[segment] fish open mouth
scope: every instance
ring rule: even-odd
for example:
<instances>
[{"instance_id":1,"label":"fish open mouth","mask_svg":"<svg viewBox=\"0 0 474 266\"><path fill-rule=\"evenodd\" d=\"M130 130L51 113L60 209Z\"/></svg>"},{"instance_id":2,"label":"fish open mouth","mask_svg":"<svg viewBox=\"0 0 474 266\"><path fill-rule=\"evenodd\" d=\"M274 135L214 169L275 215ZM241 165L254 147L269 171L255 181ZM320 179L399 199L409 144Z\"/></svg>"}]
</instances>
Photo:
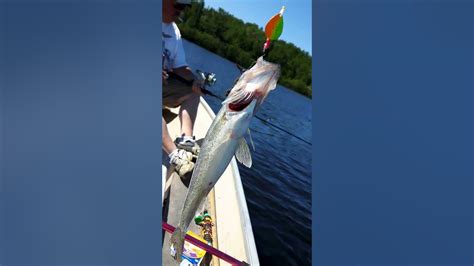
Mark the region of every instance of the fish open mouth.
<instances>
[{"instance_id":1,"label":"fish open mouth","mask_svg":"<svg viewBox=\"0 0 474 266\"><path fill-rule=\"evenodd\" d=\"M238 112L243 110L251 104L253 100L257 99L255 111L263 101L271 90L275 88L280 73L278 65L267 62L260 57L252 68L244 72L232 89L223 104L227 104L229 111Z\"/></svg>"},{"instance_id":2,"label":"fish open mouth","mask_svg":"<svg viewBox=\"0 0 474 266\"><path fill-rule=\"evenodd\" d=\"M239 101L233 102L228 104L228 108L232 111L241 111L243 110L252 102L253 98L254 97L249 97L247 98Z\"/></svg>"}]
</instances>

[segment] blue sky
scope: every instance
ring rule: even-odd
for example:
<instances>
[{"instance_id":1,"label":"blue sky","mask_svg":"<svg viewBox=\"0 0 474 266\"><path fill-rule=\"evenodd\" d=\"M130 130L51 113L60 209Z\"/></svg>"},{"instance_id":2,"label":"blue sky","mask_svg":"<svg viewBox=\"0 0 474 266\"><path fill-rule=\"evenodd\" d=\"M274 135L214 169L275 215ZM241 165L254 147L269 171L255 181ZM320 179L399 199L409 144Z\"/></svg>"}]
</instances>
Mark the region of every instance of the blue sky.
<instances>
[{"instance_id":1,"label":"blue sky","mask_svg":"<svg viewBox=\"0 0 474 266\"><path fill-rule=\"evenodd\" d=\"M238 18L248 22L254 23L263 28L268 20L274 15L279 12L282 6L286 7L284 15L284 28L280 39L293 43L298 47L312 54L312 4L310 0L246 0L233 1L223 0L205 0L206 7L211 7L216 9L220 7Z\"/></svg>"}]
</instances>

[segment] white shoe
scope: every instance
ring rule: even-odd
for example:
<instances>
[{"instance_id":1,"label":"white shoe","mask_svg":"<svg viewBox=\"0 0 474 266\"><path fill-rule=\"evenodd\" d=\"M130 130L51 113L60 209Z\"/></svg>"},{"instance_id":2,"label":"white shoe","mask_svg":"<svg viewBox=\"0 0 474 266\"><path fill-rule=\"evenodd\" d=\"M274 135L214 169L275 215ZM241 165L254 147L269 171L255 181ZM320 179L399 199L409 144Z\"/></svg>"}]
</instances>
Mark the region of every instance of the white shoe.
<instances>
[{"instance_id":1,"label":"white shoe","mask_svg":"<svg viewBox=\"0 0 474 266\"><path fill-rule=\"evenodd\" d=\"M194 136L190 137L191 136L185 136L184 134L180 137L176 138L176 139L174 142L178 149L182 149L192 153L196 156L199 154L200 150L200 148L196 141Z\"/></svg>"}]
</instances>

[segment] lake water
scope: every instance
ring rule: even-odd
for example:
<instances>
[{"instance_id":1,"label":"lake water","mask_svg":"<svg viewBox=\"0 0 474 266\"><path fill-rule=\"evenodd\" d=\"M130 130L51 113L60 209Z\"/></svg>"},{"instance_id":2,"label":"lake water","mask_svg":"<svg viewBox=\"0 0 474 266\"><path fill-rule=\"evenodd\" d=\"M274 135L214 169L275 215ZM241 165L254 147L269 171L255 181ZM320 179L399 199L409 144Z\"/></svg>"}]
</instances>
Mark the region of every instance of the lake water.
<instances>
[{"instance_id":1,"label":"lake water","mask_svg":"<svg viewBox=\"0 0 474 266\"><path fill-rule=\"evenodd\" d=\"M248 169L239 165L260 261L261 265L311 265L311 164L311 135L312 111L311 100L280 85L271 92L256 116L269 123L254 118L250 127L256 151L252 151L253 163L252 168ZM188 62L192 68L215 73L217 78L216 84L209 89L216 94L223 97L240 73L235 64L188 41L184 41L184 47ZM217 113L221 106L220 100L211 96L204 96L213 110Z\"/></svg>"}]
</instances>

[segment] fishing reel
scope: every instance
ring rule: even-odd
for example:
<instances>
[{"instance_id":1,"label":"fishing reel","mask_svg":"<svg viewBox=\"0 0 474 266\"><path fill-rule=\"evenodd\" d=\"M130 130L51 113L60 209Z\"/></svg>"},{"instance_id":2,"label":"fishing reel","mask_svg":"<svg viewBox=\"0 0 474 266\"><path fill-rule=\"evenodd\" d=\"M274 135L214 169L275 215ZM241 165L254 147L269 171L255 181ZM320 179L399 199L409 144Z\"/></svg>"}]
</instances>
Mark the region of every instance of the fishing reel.
<instances>
[{"instance_id":1,"label":"fishing reel","mask_svg":"<svg viewBox=\"0 0 474 266\"><path fill-rule=\"evenodd\" d=\"M203 72L199 70L196 70L196 72L199 78L204 81L204 85L211 86L213 86L217 80L215 76L217 75L215 73L207 72Z\"/></svg>"}]
</instances>

